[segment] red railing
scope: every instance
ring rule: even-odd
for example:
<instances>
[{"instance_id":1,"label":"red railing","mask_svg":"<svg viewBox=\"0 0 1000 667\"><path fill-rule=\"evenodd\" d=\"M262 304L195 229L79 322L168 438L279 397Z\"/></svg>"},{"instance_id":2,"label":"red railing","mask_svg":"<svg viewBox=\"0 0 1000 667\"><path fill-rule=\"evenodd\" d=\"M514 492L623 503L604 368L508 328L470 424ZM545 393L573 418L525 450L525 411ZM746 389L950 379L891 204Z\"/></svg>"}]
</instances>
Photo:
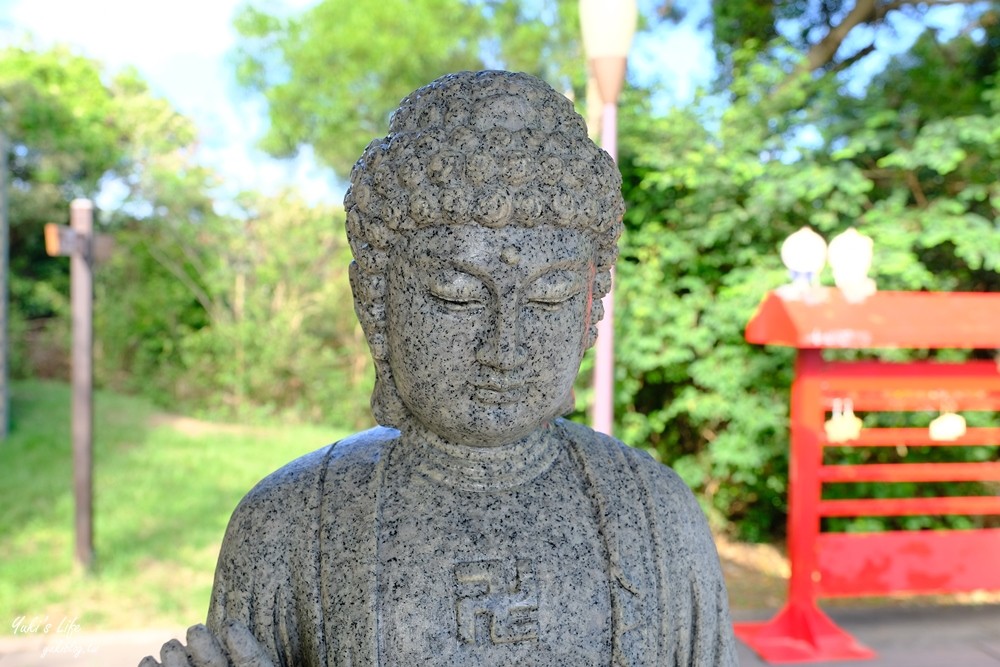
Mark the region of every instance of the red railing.
<instances>
[{"instance_id":1,"label":"red railing","mask_svg":"<svg viewBox=\"0 0 1000 667\"><path fill-rule=\"evenodd\" d=\"M767 623L737 624L737 635L771 663L861 659L874 656L819 609L817 598L898 593L947 593L979 589L1000 590L1000 569L995 565L1000 549L1000 529L893 531L870 533L823 532L823 517L882 517L924 515L1000 515L1000 495L887 498L823 499L823 484L866 483L1000 482L1000 456L995 452L983 462L824 464L824 454L829 448L884 447L950 447L1000 445L1000 428L968 428L962 436L949 441L934 440L926 428L868 428L847 442L829 442L823 427L828 412L849 402L858 412L971 411L1000 411L1000 368L995 362L941 363L828 362L823 359L821 347L1000 347L1000 294L937 294L879 293L862 304L846 304L833 289L817 300L787 302L771 293L746 329L749 342L791 345L799 348L791 399L790 420L789 557L791 565L788 600L783 609Z\"/></svg>"}]
</instances>

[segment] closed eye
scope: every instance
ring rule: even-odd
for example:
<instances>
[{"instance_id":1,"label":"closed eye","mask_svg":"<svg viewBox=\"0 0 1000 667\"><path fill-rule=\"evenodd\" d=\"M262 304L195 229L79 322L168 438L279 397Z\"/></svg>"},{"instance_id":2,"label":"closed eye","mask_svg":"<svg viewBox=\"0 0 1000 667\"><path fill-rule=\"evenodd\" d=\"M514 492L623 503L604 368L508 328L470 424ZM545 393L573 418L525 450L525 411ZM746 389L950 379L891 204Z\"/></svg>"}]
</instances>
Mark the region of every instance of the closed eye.
<instances>
[{"instance_id":1,"label":"closed eye","mask_svg":"<svg viewBox=\"0 0 1000 667\"><path fill-rule=\"evenodd\" d=\"M583 290L578 290L573 293L558 297L554 296L541 297L528 299L528 303L541 308L551 310L555 310L561 307L579 294Z\"/></svg>"},{"instance_id":2,"label":"closed eye","mask_svg":"<svg viewBox=\"0 0 1000 667\"><path fill-rule=\"evenodd\" d=\"M449 309L458 311L465 310L471 310L481 308L485 306L485 302L478 299L464 298L455 296L438 294L431 290L430 294L439 304Z\"/></svg>"},{"instance_id":3,"label":"closed eye","mask_svg":"<svg viewBox=\"0 0 1000 667\"><path fill-rule=\"evenodd\" d=\"M478 309L484 307L489 298L489 291L481 280L469 274L458 271L446 271L433 277L428 289L429 295L442 306L448 309L457 311Z\"/></svg>"},{"instance_id":4,"label":"closed eye","mask_svg":"<svg viewBox=\"0 0 1000 667\"><path fill-rule=\"evenodd\" d=\"M560 269L548 272L534 281L525 291L525 299L531 305L545 309L553 310L559 308L583 292L585 287L585 278L580 272Z\"/></svg>"}]
</instances>

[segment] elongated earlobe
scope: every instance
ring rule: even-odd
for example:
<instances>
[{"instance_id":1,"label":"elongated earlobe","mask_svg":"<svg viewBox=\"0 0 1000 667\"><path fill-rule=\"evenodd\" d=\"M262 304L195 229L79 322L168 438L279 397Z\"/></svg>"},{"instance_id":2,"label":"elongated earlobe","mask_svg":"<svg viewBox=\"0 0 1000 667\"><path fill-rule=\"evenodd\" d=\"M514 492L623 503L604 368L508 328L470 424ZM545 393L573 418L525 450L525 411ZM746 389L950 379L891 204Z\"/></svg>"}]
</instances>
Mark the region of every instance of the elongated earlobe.
<instances>
[{"instance_id":1,"label":"elongated earlobe","mask_svg":"<svg viewBox=\"0 0 1000 667\"><path fill-rule=\"evenodd\" d=\"M371 401L371 409L376 422L381 426L399 428L408 418L410 414L397 391L389 364L387 360L375 360L376 379Z\"/></svg>"}]
</instances>

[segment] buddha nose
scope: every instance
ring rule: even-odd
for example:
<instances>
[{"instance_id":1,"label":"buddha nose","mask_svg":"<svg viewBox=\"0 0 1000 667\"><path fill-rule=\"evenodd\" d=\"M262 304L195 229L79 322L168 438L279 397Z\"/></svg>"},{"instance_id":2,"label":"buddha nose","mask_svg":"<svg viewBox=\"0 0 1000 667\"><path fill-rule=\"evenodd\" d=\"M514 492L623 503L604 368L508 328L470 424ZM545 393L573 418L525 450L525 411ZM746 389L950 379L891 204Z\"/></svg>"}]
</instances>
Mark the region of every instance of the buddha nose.
<instances>
[{"instance_id":1,"label":"buddha nose","mask_svg":"<svg viewBox=\"0 0 1000 667\"><path fill-rule=\"evenodd\" d=\"M506 299L498 305L493 318L492 326L488 329L486 339L477 351L476 356L479 362L487 366L502 370L512 370L524 365L528 354L522 344L518 311L517 299Z\"/></svg>"}]
</instances>

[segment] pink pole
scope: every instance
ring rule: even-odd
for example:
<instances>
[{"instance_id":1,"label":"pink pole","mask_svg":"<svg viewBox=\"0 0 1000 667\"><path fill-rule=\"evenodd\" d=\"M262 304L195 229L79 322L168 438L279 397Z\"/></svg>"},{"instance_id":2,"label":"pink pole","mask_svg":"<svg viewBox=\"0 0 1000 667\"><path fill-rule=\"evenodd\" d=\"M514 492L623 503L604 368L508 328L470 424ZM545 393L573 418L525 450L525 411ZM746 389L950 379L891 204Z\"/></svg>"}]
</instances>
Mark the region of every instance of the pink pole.
<instances>
[{"instance_id":1,"label":"pink pole","mask_svg":"<svg viewBox=\"0 0 1000 667\"><path fill-rule=\"evenodd\" d=\"M595 391L592 418L593 429L611 436L614 416L613 398L614 394L614 353L613 300L614 269L612 268L612 288L602 301L604 308L604 316L597 326L598 333L595 348L595 365L593 382ZM601 142L602 147L617 163L617 102L604 103L602 115Z\"/></svg>"}]
</instances>

